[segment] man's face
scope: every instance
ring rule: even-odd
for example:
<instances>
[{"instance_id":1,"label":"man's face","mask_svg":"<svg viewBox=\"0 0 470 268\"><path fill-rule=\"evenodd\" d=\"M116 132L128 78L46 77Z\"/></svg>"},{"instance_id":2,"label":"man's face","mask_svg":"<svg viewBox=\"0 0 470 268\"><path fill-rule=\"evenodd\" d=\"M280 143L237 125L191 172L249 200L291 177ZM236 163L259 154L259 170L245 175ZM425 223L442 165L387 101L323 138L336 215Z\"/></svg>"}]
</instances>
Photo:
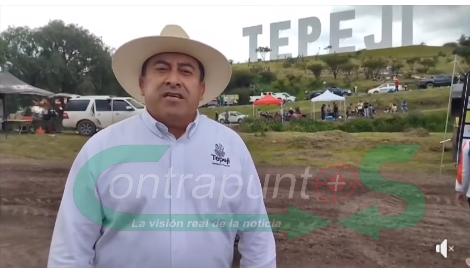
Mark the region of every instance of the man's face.
<instances>
[{"instance_id":1,"label":"man's face","mask_svg":"<svg viewBox=\"0 0 470 268\"><path fill-rule=\"evenodd\" d=\"M200 100L202 100L205 90L205 85L200 78L201 73L197 60L188 55L176 53L164 53L152 56L145 67L145 74L140 78L139 83L141 89L141 93L144 97L147 108L152 114L160 116L165 120L179 120L185 122L194 118L188 118L193 116L199 105Z\"/></svg>"}]
</instances>

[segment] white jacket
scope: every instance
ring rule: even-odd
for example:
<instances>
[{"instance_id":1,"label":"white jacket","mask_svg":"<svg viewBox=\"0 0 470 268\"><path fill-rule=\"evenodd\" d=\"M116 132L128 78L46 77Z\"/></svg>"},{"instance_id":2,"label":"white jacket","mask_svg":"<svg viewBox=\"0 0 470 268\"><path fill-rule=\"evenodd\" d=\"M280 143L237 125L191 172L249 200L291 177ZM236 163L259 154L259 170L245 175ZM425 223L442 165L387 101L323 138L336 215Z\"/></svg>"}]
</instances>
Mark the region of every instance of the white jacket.
<instances>
[{"instance_id":1,"label":"white jacket","mask_svg":"<svg viewBox=\"0 0 470 268\"><path fill-rule=\"evenodd\" d=\"M114 214L105 211L118 211L122 220L126 213L144 215L212 215L216 214L239 215L267 215L262 193L261 184L250 154L242 139L233 130L209 118L198 116L188 129L186 135L176 141L164 125L156 121L145 111L143 113L107 127L88 140L76 158L67 180L52 239L48 264L48 268L130 268L134 267L215 268L232 268L233 246L236 234L240 235L241 268L275 268L276 256L275 240L272 231L242 232L235 230L224 231L164 230L111 229L99 224L110 220ZM120 145L171 145L158 162L131 162L135 155L120 154L112 156L124 164L113 166L100 175L93 172L110 158L98 158L98 164L93 156ZM94 199L103 203L79 209L79 204ZM238 176L239 180L224 180L225 174ZM232 198L219 199L221 193L227 193ZM98 223L86 217L91 213L98 219ZM199 189L206 186L212 186L210 190ZM126 226L135 227L132 220ZM83 179L89 183L83 187ZM88 165L89 160L96 164ZM86 173L79 173L83 168Z\"/></svg>"}]
</instances>

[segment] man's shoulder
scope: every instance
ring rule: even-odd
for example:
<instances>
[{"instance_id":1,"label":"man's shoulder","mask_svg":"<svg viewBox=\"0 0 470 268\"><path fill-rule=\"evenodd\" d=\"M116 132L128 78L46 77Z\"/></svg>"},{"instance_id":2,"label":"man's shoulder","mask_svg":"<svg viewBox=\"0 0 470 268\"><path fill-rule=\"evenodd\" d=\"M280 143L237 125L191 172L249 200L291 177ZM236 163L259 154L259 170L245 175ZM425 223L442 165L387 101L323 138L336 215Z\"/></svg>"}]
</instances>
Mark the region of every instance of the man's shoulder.
<instances>
[{"instance_id":1,"label":"man's shoulder","mask_svg":"<svg viewBox=\"0 0 470 268\"><path fill-rule=\"evenodd\" d=\"M136 115L121 121L113 124L101 130L91 137L86 144L87 147L101 147L99 148L107 147L106 144L111 146L115 143L118 144L118 140L126 139L126 137L132 137L134 131L136 131L136 128L141 125L142 121L140 115Z\"/></svg>"},{"instance_id":2,"label":"man's shoulder","mask_svg":"<svg viewBox=\"0 0 470 268\"><path fill-rule=\"evenodd\" d=\"M112 135L110 134L116 135L120 135L122 131L123 132L131 131L133 126L134 127L138 125L141 125L142 122L141 115L139 114L123 120L119 122L115 123L100 131L97 135L101 133L103 136Z\"/></svg>"}]
</instances>

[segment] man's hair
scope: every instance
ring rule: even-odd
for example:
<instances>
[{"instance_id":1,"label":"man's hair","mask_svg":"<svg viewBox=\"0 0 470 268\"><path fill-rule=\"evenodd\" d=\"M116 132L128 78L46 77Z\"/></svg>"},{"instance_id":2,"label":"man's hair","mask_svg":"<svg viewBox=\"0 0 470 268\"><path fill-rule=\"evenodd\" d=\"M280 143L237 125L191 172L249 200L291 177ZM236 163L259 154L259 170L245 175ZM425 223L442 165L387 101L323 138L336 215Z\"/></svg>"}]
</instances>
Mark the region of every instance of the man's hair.
<instances>
[{"instance_id":1,"label":"man's hair","mask_svg":"<svg viewBox=\"0 0 470 268\"><path fill-rule=\"evenodd\" d=\"M197 62L199 71L200 71L200 82L202 82L204 81L205 73L204 67L200 61L194 58ZM148 64L151 58L152 58L156 55L150 57L143 63L141 71L141 76L145 76L146 75L147 67Z\"/></svg>"}]
</instances>

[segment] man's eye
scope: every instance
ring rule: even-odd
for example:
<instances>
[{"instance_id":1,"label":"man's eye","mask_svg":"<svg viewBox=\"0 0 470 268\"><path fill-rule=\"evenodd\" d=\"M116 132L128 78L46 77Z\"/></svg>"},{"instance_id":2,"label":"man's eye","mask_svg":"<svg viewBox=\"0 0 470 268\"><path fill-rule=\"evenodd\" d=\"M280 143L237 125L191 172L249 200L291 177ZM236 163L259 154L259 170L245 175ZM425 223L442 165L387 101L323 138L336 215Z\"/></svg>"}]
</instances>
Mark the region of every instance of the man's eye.
<instances>
[{"instance_id":1,"label":"man's eye","mask_svg":"<svg viewBox=\"0 0 470 268\"><path fill-rule=\"evenodd\" d=\"M188 74L192 74L191 71L187 70L182 70L183 73Z\"/></svg>"},{"instance_id":2,"label":"man's eye","mask_svg":"<svg viewBox=\"0 0 470 268\"><path fill-rule=\"evenodd\" d=\"M169 69L167 67L159 66L155 68L157 69L155 70L161 71Z\"/></svg>"}]
</instances>

